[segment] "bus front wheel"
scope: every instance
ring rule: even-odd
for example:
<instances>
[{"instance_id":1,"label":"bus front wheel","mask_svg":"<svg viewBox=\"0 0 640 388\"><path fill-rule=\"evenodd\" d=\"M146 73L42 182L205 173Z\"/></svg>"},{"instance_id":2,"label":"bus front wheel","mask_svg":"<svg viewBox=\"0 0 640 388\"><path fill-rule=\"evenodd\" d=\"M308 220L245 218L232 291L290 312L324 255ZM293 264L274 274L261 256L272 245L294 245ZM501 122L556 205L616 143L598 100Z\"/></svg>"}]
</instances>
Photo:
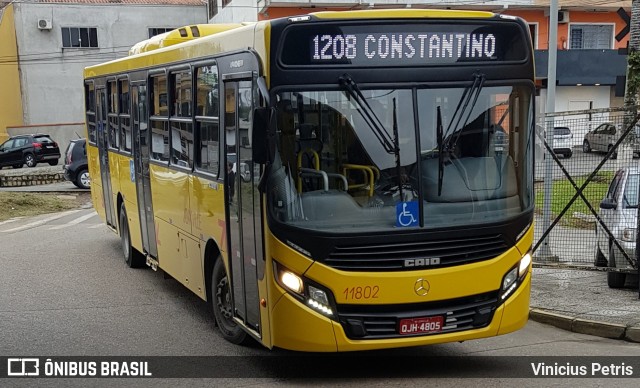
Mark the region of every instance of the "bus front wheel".
<instances>
[{"instance_id":1,"label":"bus front wheel","mask_svg":"<svg viewBox=\"0 0 640 388\"><path fill-rule=\"evenodd\" d=\"M246 342L248 338L247 334L243 330L233 319L233 311L231 289L228 277L221 257L218 257L214 266L212 273L212 306L215 319L223 338L232 343L237 344L242 344Z\"/></svg>"}]
</instances>

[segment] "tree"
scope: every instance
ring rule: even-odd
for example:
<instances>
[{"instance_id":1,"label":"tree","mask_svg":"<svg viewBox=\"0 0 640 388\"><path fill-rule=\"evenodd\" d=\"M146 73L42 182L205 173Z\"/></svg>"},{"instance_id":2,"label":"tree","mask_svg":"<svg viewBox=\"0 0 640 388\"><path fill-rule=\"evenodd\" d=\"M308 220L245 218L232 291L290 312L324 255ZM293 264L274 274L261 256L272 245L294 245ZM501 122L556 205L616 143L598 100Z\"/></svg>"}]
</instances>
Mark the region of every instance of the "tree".
<instances>
[{"instance_id":1,"label":"tree","mask_svg":"<svg viewBox=\"0 0 640 388\"><path fill-rule=\"evenodd\" d=\"M625 106L631 108L635 114L636 108L638 104L638 92L640 88L640 0L633 0L632 3L630 25L630 35L628 47L628 61L626 85L625 96Z\"/></svg>"}]
</instances>

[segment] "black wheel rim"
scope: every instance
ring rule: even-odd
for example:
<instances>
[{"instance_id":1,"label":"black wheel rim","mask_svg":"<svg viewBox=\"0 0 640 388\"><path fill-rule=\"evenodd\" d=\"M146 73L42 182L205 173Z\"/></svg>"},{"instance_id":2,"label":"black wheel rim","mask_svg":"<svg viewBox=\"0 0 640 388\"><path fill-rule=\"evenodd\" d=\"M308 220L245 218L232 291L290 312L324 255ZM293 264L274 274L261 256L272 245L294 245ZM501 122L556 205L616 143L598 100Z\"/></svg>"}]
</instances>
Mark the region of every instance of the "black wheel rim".
<instances>
[{"instance_id":1,"label":"black wheel rim","mask_svg":"<svg viewBox=\"0 0 640 388\"><path fill-rule=\"evenodd\" d=\"M217 308L220 313L221 323L225 325L227 329L232 328L236 325L232 321L233 316L231 304L231 296L227 276L223 276L218 282L216 288L216 304Z\"/></svg>"}]
</instances>

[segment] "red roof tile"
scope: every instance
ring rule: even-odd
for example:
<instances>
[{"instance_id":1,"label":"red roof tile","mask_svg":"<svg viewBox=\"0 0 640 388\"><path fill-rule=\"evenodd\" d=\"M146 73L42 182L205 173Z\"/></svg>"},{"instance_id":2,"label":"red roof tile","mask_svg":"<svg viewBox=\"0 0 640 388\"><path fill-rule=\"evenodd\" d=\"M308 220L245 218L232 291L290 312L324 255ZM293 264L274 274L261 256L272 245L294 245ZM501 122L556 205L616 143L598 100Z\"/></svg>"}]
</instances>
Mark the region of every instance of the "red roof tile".
<instances>
[{"instance_id":1,"label":"red roof tile","mask_svg":"<svg viewBox=\"0 0 640 388\"><path fill-rule=\"evenodd\" d=\"M108 4L147 5L175 5L198 6L204 6L208 2L205 0L39 0L39 3L73 4Z\"/></svg>"}]
</instances>

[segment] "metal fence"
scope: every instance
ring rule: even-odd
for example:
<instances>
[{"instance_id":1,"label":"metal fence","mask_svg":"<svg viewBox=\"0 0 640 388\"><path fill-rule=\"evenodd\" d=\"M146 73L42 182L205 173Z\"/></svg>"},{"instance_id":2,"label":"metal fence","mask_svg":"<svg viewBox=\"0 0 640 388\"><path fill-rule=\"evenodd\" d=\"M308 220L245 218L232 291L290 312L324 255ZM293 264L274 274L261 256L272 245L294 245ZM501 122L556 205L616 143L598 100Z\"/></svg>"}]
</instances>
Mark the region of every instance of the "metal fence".
<instances>
[{"instance_id":1,"label":"metal fence","mask_svg":"<svg viewBox=\"0 0 640 388\"><path fill-rule=\"evenodd\" d=\"M537 126L535 179L536 201L534 249L534 264L561 264L578 268L593 268L620 273L637 267L634 257L638 196L638 181L640 142L637 109L629 110L615 108L548 114Z\"/></svg>"}]
</instances>

